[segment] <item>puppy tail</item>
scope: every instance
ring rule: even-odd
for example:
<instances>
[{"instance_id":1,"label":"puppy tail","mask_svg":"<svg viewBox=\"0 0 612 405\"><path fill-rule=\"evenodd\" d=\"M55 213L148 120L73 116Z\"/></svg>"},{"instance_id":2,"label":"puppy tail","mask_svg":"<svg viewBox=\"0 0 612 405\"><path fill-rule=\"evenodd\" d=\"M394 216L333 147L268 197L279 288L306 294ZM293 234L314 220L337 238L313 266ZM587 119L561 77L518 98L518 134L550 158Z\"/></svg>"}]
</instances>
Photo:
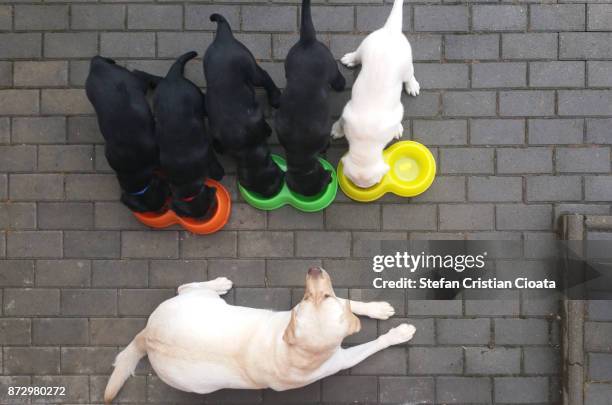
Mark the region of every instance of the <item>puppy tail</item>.
<instances>
[{"instance_id":1,"label":"puppy tail","mask_svg":"<svg viewBox=\"0 0 612 405\"><path fill-rule=\"evenodd\" d=\"M217 13L215 13L210 16L210 21L217 23L217 30L215 36L215 40L219 39L228 38L233 38L232 30L228 22L225 17Z\"/></svg>"},{"instance_id":2,"label":"puppy tail","mask_svg":"<svg viewBox=\"0 0 612 405\"><path fill-rule=\"evenodd\" d=\"M301 20L300 41L303 43L307 43L316 40L316 31L315 31L312 19L311 12L310 0L303 0L302 3L301 16Z\"/></svg>"},{"instance_id":3,"label":"puppy tail","mask_svg":"<svg viewBox=\"0 0 612 405\"><path fill-rule=\"evenodd\" d=\"M403 0L394 0L393 6L389 16L385 24L384 28L388 29L392 31L402 31L403 21Z\"/></svg>"},{"instance_id":4,"label":"puppy tail","mask_svg":"<svg viewBox=\"0 0 612 405\"><path fill-rule=\"evenodd\" d=\"M182 77L183 75L185 66L187 62L197 56L197 52L191 51L180 56L175 62L170 69L166 77L171 78Z\"/></svg>"},{"instance_id":5,"label":"puppy tail","mask_svg":"<svg viewBox=\"0 0 612 405\"><path fill-rule=\"evenodd\" d=\"M110 404L124 384L127 379L132 375L140 359L146 355L144 331L141 331L124 350L117 355L114 365L114 370L109 379L104 394L104 404Z\"/></svg>"}]
</instances>

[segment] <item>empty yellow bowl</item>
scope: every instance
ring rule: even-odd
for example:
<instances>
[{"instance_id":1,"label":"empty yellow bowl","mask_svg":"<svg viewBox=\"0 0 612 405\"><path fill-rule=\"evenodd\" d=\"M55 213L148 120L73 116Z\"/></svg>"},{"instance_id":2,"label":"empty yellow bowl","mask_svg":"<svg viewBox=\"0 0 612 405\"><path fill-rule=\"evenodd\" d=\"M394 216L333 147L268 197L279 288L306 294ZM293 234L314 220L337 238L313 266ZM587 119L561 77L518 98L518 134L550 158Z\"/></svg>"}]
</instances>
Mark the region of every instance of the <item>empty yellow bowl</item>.
<instances>
[{"instance_id":1,"label":"empty yellow bowl","mask_svg":"<svg viewBox=\"0 0 612 405\"><path fill-rule=\"evenodd\" d=\"M394 144L386 149L383 153L384 161L390 166L389 170L378 184L367 188L358 187L343 174L343 166L341 162L338 166L337 174L340 187L347 196L356 201L365 202L373 201L381 197L388 192L404 197L414 197L426 191L432 185L436 172L436 162L430 150L420 143L412 141L402 141Z\"/></svg>"}]
</instances>

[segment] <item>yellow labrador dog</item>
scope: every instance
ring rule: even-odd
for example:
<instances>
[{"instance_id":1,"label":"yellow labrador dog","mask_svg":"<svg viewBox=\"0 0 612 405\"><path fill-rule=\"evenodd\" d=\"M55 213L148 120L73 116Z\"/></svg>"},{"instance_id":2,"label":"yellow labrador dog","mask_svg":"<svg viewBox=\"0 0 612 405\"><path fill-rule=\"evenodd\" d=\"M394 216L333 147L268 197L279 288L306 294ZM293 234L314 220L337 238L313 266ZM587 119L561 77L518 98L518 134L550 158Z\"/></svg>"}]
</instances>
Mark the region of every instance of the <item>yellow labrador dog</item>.
<instances>
[{"instance_id":1,"label":"yellow labrador dog","mask_svg":"<svg viewBox=\"0 0 612 405\"><path fill-rule=\"evenodd\" d=\"M320 268L310 268L307 273L305 293L302 301L290 311L277 312L230 305L219 297L232 287L231 281L223 277L211 281L186 284L179 287L177 296L162 303L151 315L146 326L116 358L114 370L106 387L104 399L107 404L113 400L142 357L147 355L154 370L165 383L180 390L203 394L226 388L243 389L257 389L270 388L279 391L302 387L344 369L352 367L375 353L388 347L409 341L415 333L414 326L406 324L399 325L373 341L346 349L340 348L344 338L360 330L360 321L354 314L367 316L377 319L387 319L395 313L393 307L385 302L360 302L338 298L334 293L328 272Z\"/></svg>"}]
</instances>

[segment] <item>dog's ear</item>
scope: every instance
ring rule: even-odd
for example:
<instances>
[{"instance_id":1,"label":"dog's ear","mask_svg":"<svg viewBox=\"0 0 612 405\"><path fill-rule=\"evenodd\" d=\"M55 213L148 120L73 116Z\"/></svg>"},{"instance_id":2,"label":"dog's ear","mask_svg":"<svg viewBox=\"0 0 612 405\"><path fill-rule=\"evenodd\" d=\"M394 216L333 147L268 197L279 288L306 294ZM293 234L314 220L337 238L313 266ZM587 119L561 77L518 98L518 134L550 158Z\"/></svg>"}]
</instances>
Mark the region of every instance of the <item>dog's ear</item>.
<instances>
[{"instance_id":1,"label":"dog's ear","mask_svg":"<svg viewBox=\"0 0 612 405\"><path fill-rule=\"evenodd\" d=\"M349 323L349 327L348 329L347 336L357 333L361 330L361 323L359 318L352 312L350 304L350 300L346 299L345 302L345 315Z\"/></svg>"},{"instance_id":2,"label":"dog's ear","mask_svg":"<svg viewBox=\"0 0 612 405\"><path fill-rule=\"evenodd\" d=\"M283 340L289 345L293 345L297 342L296 341L295 329L297 325L296 322L296 310L292 308L291 313L291 318L289 323L285 330L284 334L283 335Z\"/></svg>"}]
</instances>

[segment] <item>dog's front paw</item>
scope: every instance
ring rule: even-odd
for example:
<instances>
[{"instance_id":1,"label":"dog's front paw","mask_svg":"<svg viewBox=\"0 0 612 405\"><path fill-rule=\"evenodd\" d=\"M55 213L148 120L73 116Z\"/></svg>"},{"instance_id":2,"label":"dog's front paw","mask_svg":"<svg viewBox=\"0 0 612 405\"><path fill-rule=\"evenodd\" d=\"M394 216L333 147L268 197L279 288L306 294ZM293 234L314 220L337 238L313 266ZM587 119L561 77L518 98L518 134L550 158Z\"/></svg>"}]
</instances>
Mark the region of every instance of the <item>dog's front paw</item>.
<instances>
[{"instance_id":1,"label":"dog's front paw","mask_svg":"<svg viewBox=\"0 0 612 405\"><path fill-rule=\"evenodd\" d=\"M417 329L412 325L406 324L404 323L390 330L383 336L390 345L396 345L404 343L412 339Z\"/></svg>"},{"instance_id":2,"label":"dog's front paw","mask_svg":"<svg viewBox=\"0 0 612 405\"><path fill-rule=\"evenodd\" d=\"M341 59L342 64L343 64L348 67L352 67L356 66L355 56L355 52L351 52L344 55Z\"/></svg>"},{"instance_id":3,"label":"dog's front paw","mask_svg":"<svg viewBox=\"0 0 612 405\"><path fill-rule=\"evenodd\" d=\"M374 319L385 320L389 318L395 314L394 308L387 302L372 302L368 304L368 316Z\"/></svg>"},{"instance_id":4,"label":"dog's front paw","mask_svg":"<svg viewBox=\"0 0 612 405\"><path fill-rule=\"evenodd\" d=\"M219 277L215 279L210 281L210 288L212 289L220 295L224 295L225 294L231 289L233 285L232 281L225 277Z\"/></svg>"},{"instance_id":5,"label":"dog's front paw","mask_svg":"<svg viewBox=\"0 0 612 405\"><path fill-rule=\"evenodd\" d=\"M413 96L417 96L420 92L420 85L413 76L405 85L406 91L409 95Z\"/></svg>"},{"instance_id":6,"label":"dog's front paw","mask_svg":"<svg viewBox=\"0 0 612 405\"><path fill-rule=\"evenodd\" d=\"M336 121L332 126L331 132L331 136L333 140L339 139L345 136L341 125L339 121Z\"/></svg>"}]
</instances>

